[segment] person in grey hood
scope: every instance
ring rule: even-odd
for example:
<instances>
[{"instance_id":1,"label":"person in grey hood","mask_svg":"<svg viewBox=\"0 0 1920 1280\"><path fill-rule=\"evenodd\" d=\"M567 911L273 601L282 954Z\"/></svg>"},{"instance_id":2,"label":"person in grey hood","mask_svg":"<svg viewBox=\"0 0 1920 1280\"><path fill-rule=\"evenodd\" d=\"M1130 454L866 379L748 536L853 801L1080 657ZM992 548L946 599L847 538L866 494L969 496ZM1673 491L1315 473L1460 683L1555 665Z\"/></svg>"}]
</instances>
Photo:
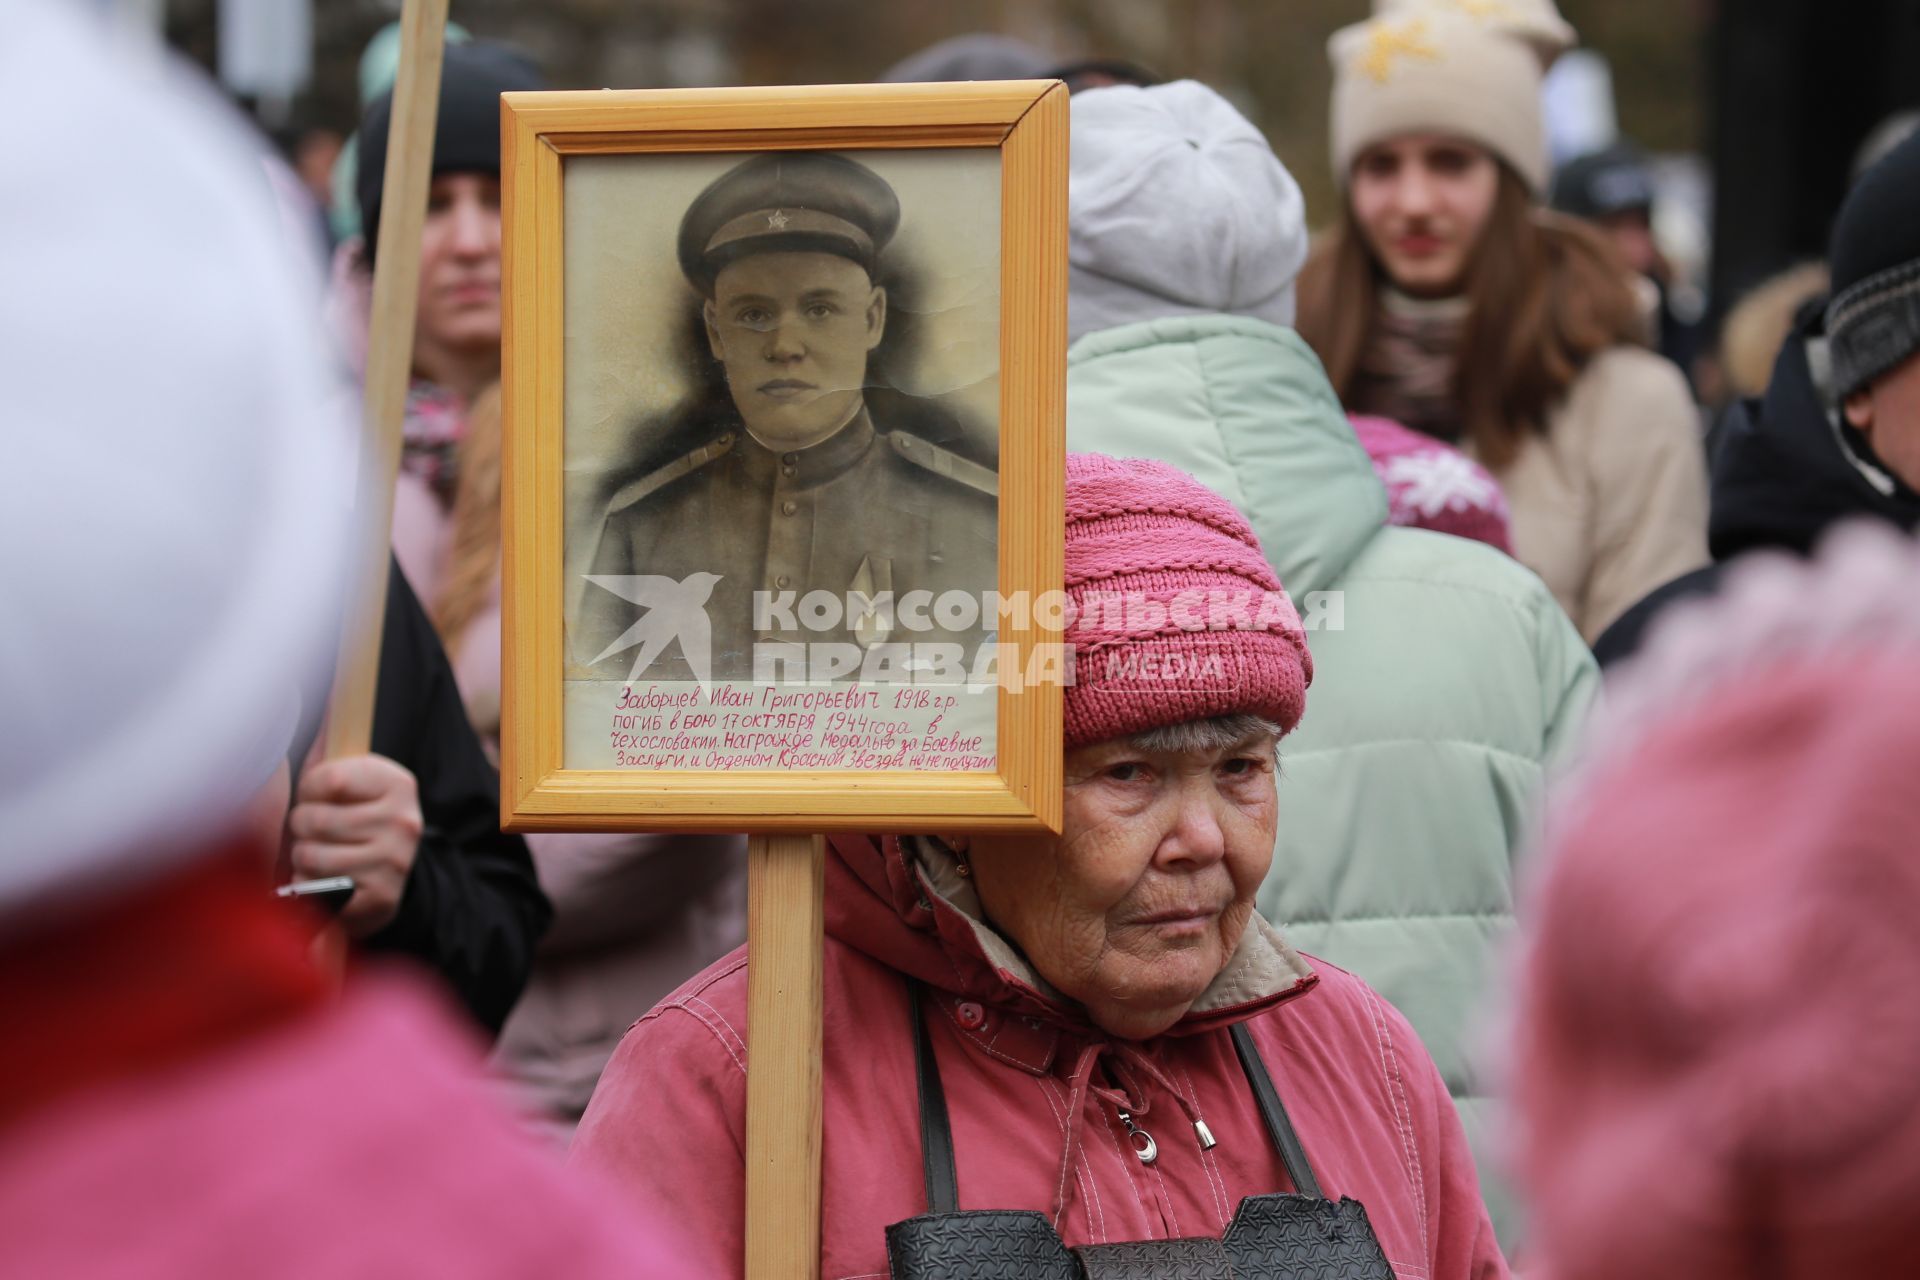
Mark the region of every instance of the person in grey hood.
<instances>
[{"instance_id":1,"label":"person in grey hood","mask_svg":"<svg viewBox=\"0 0 1920 1280\"><path fill-rule=\"evenodd\" d=\"M1299 188L1257 129L1215 92L1191 80L1145 89L1126 87L1073 103L1073 154L1069 182L1069 339L1138 321L1176 316L1243 315L1291 328L1295 315L1294 282L1309 252L1304 203Z\"/></svg>"},{"instance_id":2,"label":"person in grey hood","mask_svg":"<svg viewBox=\"0 0 1920 1280\"><path fill-rule=\"evenodd\" d=\"M1294 276L1307 252L1302 204L1294 181L1254 127L1212 90L1191 81L1158 86L1094 89L1073 98L1070 178L1068 447L1172 463L1231 500L1245 515L1304 617L1316 662L1315 703L1285 753L1279 799L1287 818L1257 902L1311 940L1315 953L1362 976L1408 1016L1438 1063L1477 1152L1495 1225L1511 1244L1514 1215L1487 1173L1492 1101L1469 1061L1467 1030L1499 939L1513 919L1515 863L1548 769L1576 734L1597 681L1586 647L1539 577L1490 546L1430 531L1388 526L1388 497L1314 354L1292 329ZM1455 479L1439 468L1423 484L1430 501L1450 502Z\"/></svg>"}]
</instances>

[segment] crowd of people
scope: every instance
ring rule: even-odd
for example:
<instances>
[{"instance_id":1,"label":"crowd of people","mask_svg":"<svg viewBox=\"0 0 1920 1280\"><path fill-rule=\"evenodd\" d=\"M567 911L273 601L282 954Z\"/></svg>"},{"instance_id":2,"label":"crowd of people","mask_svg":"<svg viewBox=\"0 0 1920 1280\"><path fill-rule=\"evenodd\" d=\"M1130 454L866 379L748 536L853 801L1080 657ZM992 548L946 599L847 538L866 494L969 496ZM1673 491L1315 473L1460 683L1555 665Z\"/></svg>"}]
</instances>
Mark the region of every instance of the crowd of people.
<instances>
[{"instance_id":1,"label":"crowd of people","mask_svg":"<svg viewBox=\"0 0 1920 1280\"><path fill-rule=\"evenodd\" d=\"M1836 213L1830 252L1732 309L1717 362L1726 404L1696 399L1703 336L1673 310L1644 158L1623 145L1551 171L1542 78L1577 36L1548 1L1384 0L1330 41L1336 217L1316 233L1287 161L1212 87L977 36L922 52L882 79L1064 77L1071 87L1064 562L1066 594L1193 592L1204 626L1121 630L1077 613L1069 645L1182 666L1203 645L1226 669L1163 691L1086 662L1063 692L1064 825L1058 835L843 835L828 842L820 1275L830 1280L1002 1275L1814 1277L1920 1268L1920 1025L1911 1008L1920 645L1920 135L1877 147ZM501 832L501 93L546 85L523 52L458 32L444 53L370 751L324 759L322 731L352 537L354 456L395 58L388 38L362 64L365 113L332 222L191 71L108 38L69 5L29 0L8 17L4 80L76 103L60 133L28 133L6 173L14 459L0 477L0 952L10 1051L0 1067L0 1272L33 1276L743 1275L748 1051L744 836ZM341 875L355 883L336 921L272 896L272 885ZM1339 625L1307 627L1296 604L1338 598ZM792 245L732 244L730 263Z\"/></svg>"}]
</instances>

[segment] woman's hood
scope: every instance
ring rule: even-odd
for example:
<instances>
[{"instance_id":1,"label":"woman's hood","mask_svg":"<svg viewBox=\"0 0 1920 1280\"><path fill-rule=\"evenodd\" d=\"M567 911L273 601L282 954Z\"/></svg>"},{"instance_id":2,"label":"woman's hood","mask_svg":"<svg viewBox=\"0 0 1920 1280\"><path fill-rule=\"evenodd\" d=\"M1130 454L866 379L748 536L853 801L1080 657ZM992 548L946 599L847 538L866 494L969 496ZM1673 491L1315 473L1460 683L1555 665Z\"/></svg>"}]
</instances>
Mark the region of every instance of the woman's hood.
<instances>
[{"instance_id":1,"label":"woman's hood","mask_svg":"<svg viewBox=\"0 0 1920 1280\"><path fill-rule=\"evenodd\" d=\"M1387 497L1317 358L1297 333L1256 319L1221 315L1144 321L1090 334L1072 345L1068 357L1068 443L1071 450L1154 459L1179 467L1234 503L1252 524L1266 557L1297 604L1310 592L1329 589L1388 521Z\"/></svg>"},{"instance_id":2,"label":"woman's hood","mask_svg":"<svg viewBox=\"0 0 1920 1280\"><path fill-rule=\"evenodd\" d=\"M828 843L827 931L836 939L888 967L931 987L1083 1035L1098 1035L1079 1006L1052 988L1011 942L987 923L972 882L958 873L958 861L945 843L933 837L833 836ZM1308 992L1318 980L1312 968L1256 913L1227 965L1182 1020L1168 1034L1189 1034L1246 1020L1284 999Z\"/></svg>"}]
</instances>

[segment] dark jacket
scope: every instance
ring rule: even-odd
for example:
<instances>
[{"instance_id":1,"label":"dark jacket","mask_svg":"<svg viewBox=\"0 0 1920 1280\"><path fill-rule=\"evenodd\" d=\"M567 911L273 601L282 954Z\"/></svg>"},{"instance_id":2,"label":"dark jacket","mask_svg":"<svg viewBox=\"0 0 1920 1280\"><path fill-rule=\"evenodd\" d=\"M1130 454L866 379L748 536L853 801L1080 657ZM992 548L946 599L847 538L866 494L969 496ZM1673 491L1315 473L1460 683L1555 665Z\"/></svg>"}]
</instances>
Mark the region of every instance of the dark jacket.
<instances>
[{"instance_id":1,"label":"dark jacket","mask_svg":"<svg viewBox=\"0 0 1920 1280\"><path fill-rule=\"evenodd\" d=\"M446 655L427 616L396 562L391 564L370 750L404 765L416 777L425 829L395 920L363 943L367 950L412 956L437 973L481 1025L496 1034L526 985L536 948L551 919L551 908L540 887L524 840L499 830L498 777L469 722Z\"/></svg>"},{"instance_id":2,"label":"dark jacket","mask_svg":"<svg viewBox=\"0 0 1920 1280\"><path fill-rule=\"evenodd\" d=\"M1763 548L1808 555L1828 529L1847 518L1863 516L1884 520L1904 530L1920 529L1920 497L1880 466L1861 436L1829 409L1814 367L1823 359L1824 334L1819 302L1804 308L1782 348L1763 400L1737 402L1727 410L1711 435L1709 547L1715 563L1661 586L1626 612L1595 642L1595 654L1604 667L1637 651L1647 626L1674 600L1716 593L1728 563L1747 552Z\"/></svg>"}]
</instances>

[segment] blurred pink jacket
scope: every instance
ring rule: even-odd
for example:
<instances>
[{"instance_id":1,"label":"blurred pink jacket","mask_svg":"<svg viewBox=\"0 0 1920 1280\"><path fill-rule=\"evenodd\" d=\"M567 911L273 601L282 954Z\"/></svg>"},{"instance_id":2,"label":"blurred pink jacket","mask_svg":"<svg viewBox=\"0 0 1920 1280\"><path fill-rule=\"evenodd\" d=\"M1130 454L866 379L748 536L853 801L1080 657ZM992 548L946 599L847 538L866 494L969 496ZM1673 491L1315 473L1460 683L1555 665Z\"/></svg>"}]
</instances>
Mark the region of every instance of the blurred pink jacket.
<instances>
[{"instance_id":1,"label":"blurred pink jacket","mask_svg":"<svg viewBox=\"0 0 1920 1280\"><path fill-rule=\"evenodd\" d=\"M504 1113L496 1089L481 1078L471 1040L425 992L398 981L369 979L336 1004L186 1061L70 1094L0 1130L0 1270L11 1276L88 1280L206 1280L225 1277L460 1278L684 1276L674 1246L597 1188L566 1172Z\"/></svg>"}]
</instances>

